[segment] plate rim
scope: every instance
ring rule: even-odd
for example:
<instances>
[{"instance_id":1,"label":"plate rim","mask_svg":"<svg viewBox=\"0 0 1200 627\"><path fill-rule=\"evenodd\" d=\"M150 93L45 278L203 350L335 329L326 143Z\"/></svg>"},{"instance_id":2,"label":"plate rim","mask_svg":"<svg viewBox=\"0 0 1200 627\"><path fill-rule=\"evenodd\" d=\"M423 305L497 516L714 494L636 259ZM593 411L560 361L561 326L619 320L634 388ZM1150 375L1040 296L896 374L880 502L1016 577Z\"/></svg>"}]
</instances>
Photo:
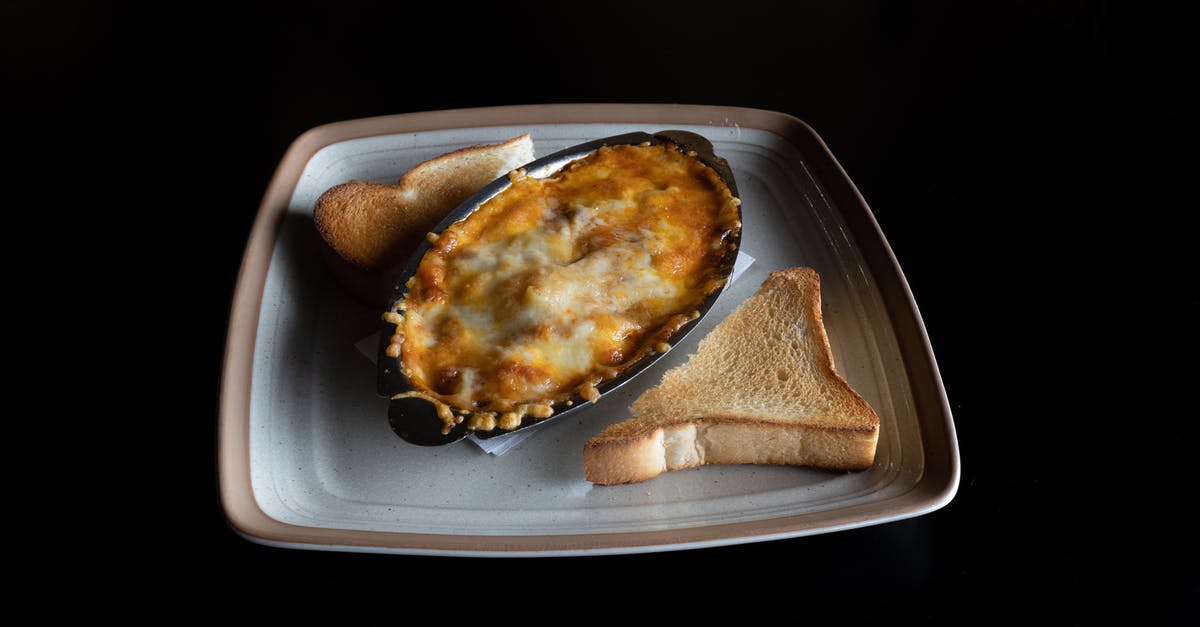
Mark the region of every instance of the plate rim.
<instances>
[{"instance_id":1,"label":"plate rim","mask_svg":"<svg viewBox=\"0 0 1200 627\"><path fill-rule=\"evenodd\" d=\"M959 488L961 465L952 414L924 322L899 264L868 204L821 137L805 121L784 112L745 107L701 104L587 103L514 105L437 110L359 118L323 124L302 133L289 146L268 183L251 228L238 273L229 314L218 407L217 463L220 503L227 523L239 536L259 544L291 548L412 554L478 556L546 556L654 552L791 538L891 522L930 513L950 503ZM276 520L259 507L253 493L249 439L253 365L262 298L276 238L305 164L320 150L335 143L372 136L480 127L585 123L644 124L737 127L769 131L803 146L813 168L857 239L869 235L872 246L860 248L866 263L880 280L876 281L890 314L911 385L925 456L924 472L909 490L881 501L810 514L682 528L598 534L478 535L396 532L300 526Z\"/></svg>"}]
</instances>

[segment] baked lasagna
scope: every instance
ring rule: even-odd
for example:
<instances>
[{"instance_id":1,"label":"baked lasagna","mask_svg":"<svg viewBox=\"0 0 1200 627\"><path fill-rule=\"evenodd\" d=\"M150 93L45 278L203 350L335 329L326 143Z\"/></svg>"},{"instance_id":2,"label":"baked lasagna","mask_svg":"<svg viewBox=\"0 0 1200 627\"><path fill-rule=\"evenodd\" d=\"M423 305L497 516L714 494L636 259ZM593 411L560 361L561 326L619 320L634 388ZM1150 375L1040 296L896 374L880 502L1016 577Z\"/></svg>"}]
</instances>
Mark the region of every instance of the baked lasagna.
<instances>
[{"instance_id":1,"label":"baked lasagna","mask_svg":"<svg viewBox=\"0 0 1200 627\"><path fill-rule=\"evenodd\" d=\"M519 170L510 174L510 185L462 220L429 237L430 245L393 309L383 315L397 327L385 354L397 360L412 389L396 397L420 397L434 404L447 432L466 419L469 431L515 430L526 416L545 419L559 407L598 399L598 388L650 353L668 351L670 338L697 315L702 302L726 282L741 226L738 200L716 171L673 143L605 146L541 179Z\"/></svg>"}]
</instances>

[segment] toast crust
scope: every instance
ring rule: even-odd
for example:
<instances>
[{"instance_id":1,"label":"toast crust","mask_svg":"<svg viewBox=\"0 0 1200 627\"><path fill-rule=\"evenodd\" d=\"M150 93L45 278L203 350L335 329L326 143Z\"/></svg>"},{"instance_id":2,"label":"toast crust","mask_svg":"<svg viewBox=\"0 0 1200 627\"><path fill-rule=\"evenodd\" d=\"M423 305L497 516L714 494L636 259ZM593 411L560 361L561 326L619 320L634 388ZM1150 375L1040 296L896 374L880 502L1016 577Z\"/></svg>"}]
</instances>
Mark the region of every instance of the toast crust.
<instances>
[{"instance_id":1,"label":"toast crust","mask_svg":"<svg viewBox=\"0 0 1200 627\"><path fill-rule=\"evenodd\" d=\"M809 467L830 470L855 471L868 469L873 465L879 429L824 429L784 423L768 424L739 417L706 416L695 420L664 423L649 427L634 436L591 438L583 448L583 461L586 480L599 485L612 485L645 481L665 472L718 464L744 464Z\"/></svg>"},{"instance_id":2,"label":"toast crust","mask_svg":"<svg viewBox=\"0 0 1200 627\"><path fill-rule=\"evenodd\" d=\"M466 147L428 159L402 175L395 184L355 180L333 186L319 197L313 208L313 222L321 241L322 255L337 280L360 301L371 306L386 306L395 287L394 280L404 263L425 237L447 214L484 186L534 159L532 137L528 133L500 143Z\"/></svg>"},{"instance_id":3,"label":"toast crust","mask_svg":"<svg viewBox=\"0 0 1200 627\"><path fill-rule=\"evenodd\" d=\"M790 268L772 272L756 293L713 329L686 363L667 372L659 385L647 391L632 404L633 418L613 424L588 440L582 453L586 480L604 485L642 481L668 471L710 464L759 464L803 466L836 470L863 470L874 464L880 420L867 401L837 372L821 314L819 275L810 268Z\"/></svg>"}]
</instances>

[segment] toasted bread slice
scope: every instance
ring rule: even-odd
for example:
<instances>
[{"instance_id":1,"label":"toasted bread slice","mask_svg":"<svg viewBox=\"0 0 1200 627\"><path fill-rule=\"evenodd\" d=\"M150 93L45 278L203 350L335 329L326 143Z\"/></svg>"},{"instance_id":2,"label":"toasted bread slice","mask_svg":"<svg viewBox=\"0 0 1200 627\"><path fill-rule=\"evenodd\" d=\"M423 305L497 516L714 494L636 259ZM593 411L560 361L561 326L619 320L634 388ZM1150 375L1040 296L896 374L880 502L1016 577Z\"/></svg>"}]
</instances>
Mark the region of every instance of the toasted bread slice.
<instances>
[{"instance_id":1,"label":"toasted bread slice","mask_svg":"<svg viewBox=\"0 0 1200 627\"><path fill-rule=\"evenodd\" d=\"M525 134L501 143L468 147L438 156L420 164L400 177L396 184L362 181L351 181L334 186L320 196L314 206L313 220L322 242L323 255L337 279L359 300L373 306L385 306L394 288L392 280L428 232L452 210L486 185L535 159L531 135Z\"/></svg>"},{"instance_id":2,"label":"toasted bread slice","mask_svg":"<svg viewBox=\"0 0 1200 627\"><path fill-rule=\"evenodd\" d=\"M772 272L755 293L707 335L687 362L668 371L657 386L646 391L632 404L632 418L609 426L586 442L583 452L584 478L593 483L606 485L644 481L665 472L709 464L762 464L804 466L828 469L862 470L874 463L880 420L872 408L836 370L821 312L819 275L810 268L791 268Z\"/></svg>"}]
</instances>

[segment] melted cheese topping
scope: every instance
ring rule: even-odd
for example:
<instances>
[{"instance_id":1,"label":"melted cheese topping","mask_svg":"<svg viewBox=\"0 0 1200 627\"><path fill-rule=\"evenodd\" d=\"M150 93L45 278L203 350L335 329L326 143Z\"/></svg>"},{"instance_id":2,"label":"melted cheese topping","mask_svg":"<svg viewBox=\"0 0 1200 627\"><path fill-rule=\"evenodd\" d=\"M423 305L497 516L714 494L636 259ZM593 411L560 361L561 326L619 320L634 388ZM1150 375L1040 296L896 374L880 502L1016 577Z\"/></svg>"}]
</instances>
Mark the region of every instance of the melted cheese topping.
<instances>
[{"instance_id":1,"label":"melted cheese topping","mask_svg":"<svg viewBox=\"0 0 1200 627\"><path fill-rule=\"evenodd\" d=\"M695 317L702 301L723 283L732 235L739 231L738 201L714 171L673 145L608 146L567 165L554 176L539 180L516 171L508 188L429 241L433 242L407 286L407 295L388 319L401 320L389 351L417 390L405 395L422 397L436 404L447 431L469 414L472 430L514 429L524 416L548 417L556 403L571 403L574 397L595 401L599 394L595 388L650 352L666 350L666 341L684 324Z\"/></svg>"}]
</instances>

